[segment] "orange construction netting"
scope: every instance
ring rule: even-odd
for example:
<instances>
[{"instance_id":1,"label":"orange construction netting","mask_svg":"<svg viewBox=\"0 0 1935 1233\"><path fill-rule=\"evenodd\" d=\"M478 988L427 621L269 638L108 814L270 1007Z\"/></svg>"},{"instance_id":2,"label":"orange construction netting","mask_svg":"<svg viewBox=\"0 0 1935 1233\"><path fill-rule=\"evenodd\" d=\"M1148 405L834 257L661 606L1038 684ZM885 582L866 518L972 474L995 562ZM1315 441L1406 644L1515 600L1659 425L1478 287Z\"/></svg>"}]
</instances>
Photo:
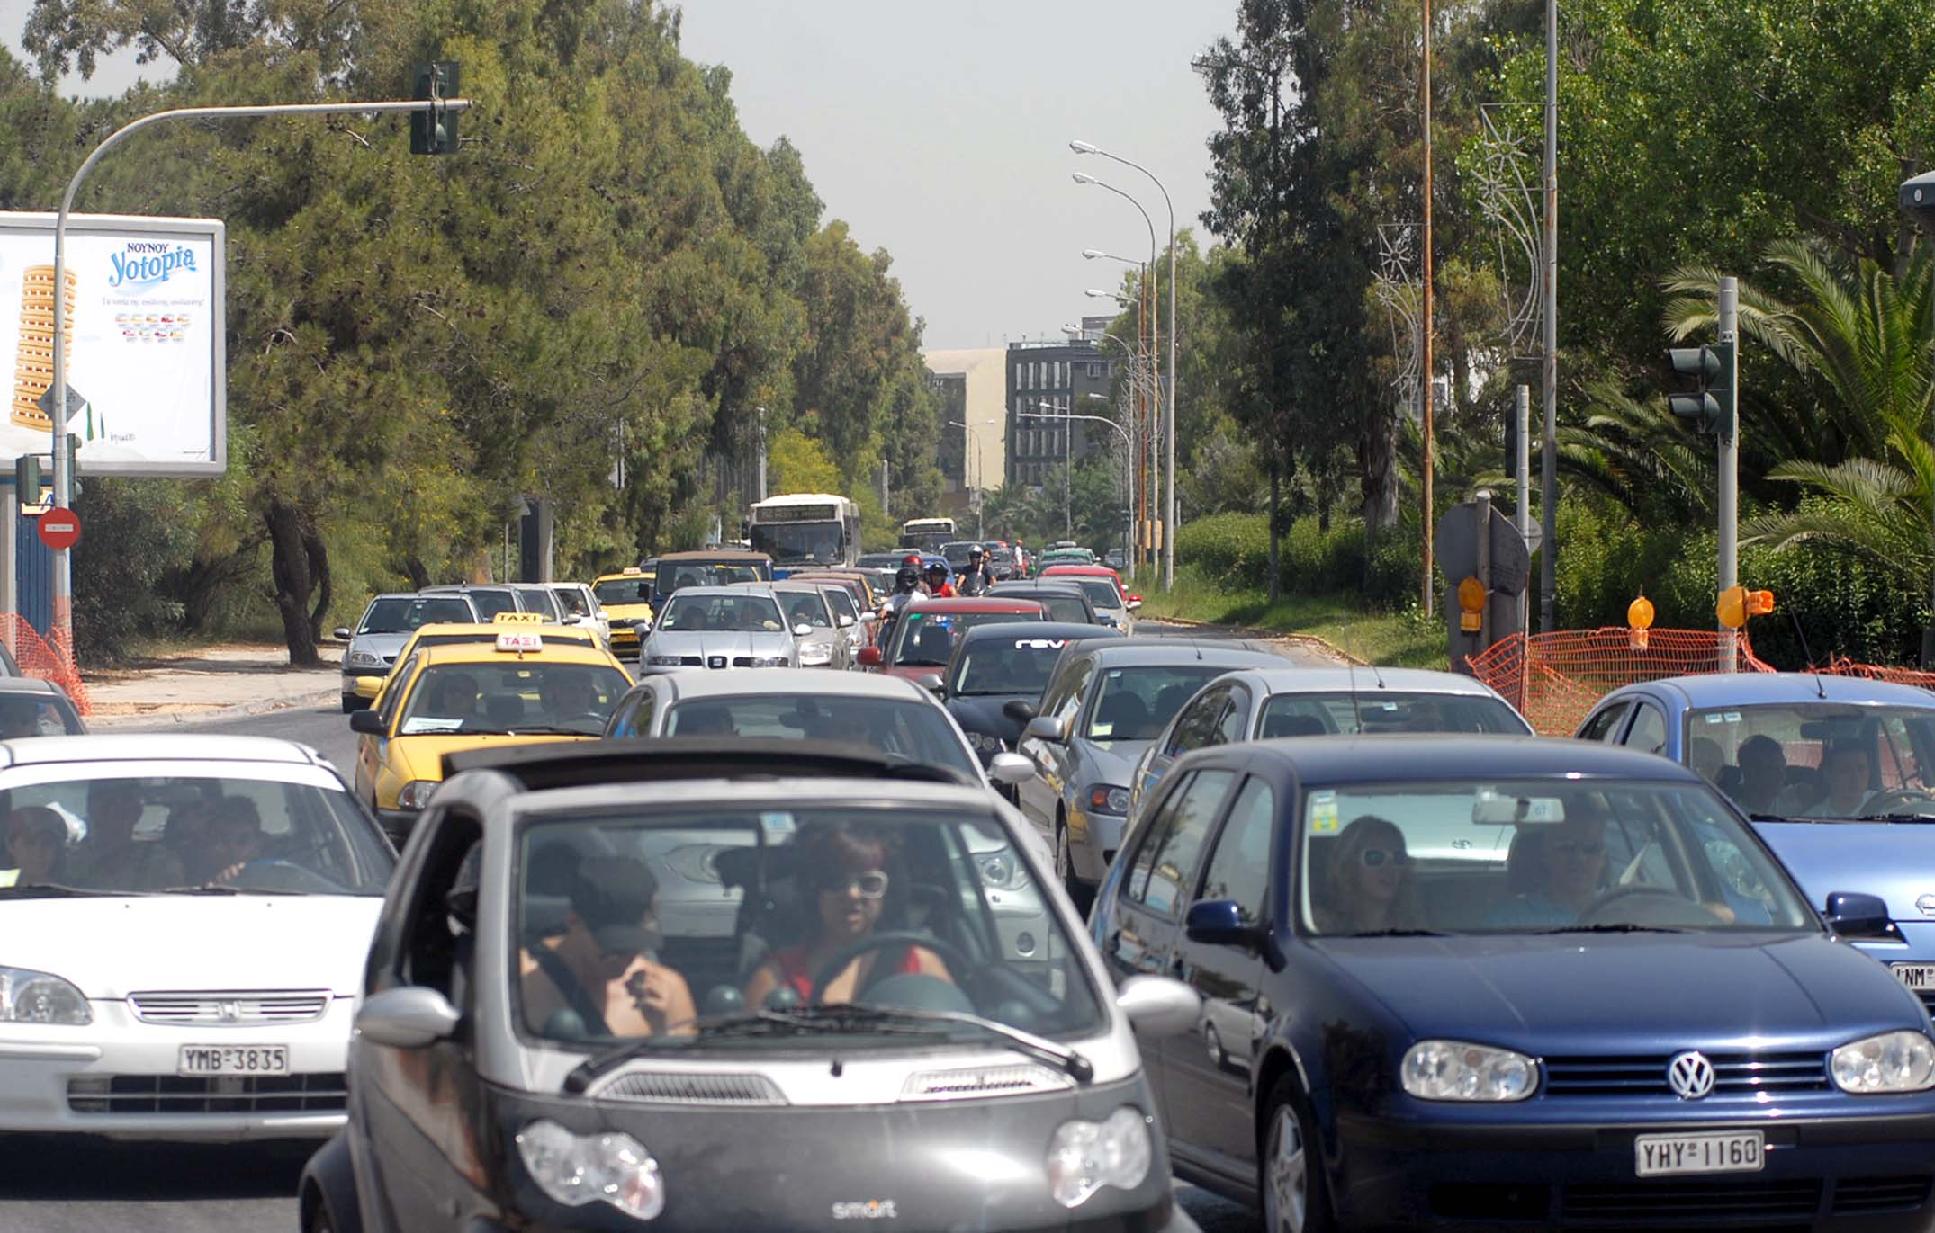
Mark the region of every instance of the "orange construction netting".
<instances>
[{"instance_id":1,"label":"orange construction netting","mask_svg":"<svg viewBox=\"0 0 1935 1233\"><path fill-rule=\"evenodd\" d=\"M1468 660L1472 675L1508 699L1542 735L1571 736L1598 699L1614 689L1633 683L1680 675L1727 671L1770 672L1775 670L1754 655L1746 635L1696 630L1635 631L1622 626L1592 630L1564 631L1533 635L1514 634Z\"/></svg>"},{"instance_id":2,"label":"orange construction netting","mask_svg":"<svg viewBox=\"0 0 1935 1233\"><path fill-rule=\"evenodd\" d=\"M91 712L90 703L72 652L71 641L52 631L44 637L28 620L16 613L0 613L0 639L12 653L24 675L48 680L60 686L69 696L80 714L87 717ZM63 623L55 622L54 631L60 630Z\"/></svg>"}]
</instances>

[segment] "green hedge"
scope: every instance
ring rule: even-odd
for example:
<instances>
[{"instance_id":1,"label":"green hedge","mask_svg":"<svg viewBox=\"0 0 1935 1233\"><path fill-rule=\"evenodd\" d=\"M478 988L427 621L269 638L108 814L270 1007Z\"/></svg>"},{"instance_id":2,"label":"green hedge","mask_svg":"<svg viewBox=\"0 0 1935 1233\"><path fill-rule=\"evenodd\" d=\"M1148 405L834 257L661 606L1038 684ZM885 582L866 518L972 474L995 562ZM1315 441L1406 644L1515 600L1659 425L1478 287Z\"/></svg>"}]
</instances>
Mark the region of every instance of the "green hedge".
<instances>
[{"instance_id":1,"label":"green hedge","mask_svg":"<svg viewBox=\"0 0 1935 1233\"><path fill-rule=\"evenodd\" d=\"M1416 593L1420 544L1415 525L1408 522L1381 534L1367 556L1362 522L1355 519L1334 519L1328 531L1321 529L1315 515L1294 520L1280 536L1282 584L1286 594L1360 593L1372 606L1395 607ZM1178 565L1191 567L1200 577L1225 590L1261 590L1267 585L1269 542L1268 522L1265 515L1228 513L1187 522L1179 531L1176 544Z\"/></svg>"}]
</instances>

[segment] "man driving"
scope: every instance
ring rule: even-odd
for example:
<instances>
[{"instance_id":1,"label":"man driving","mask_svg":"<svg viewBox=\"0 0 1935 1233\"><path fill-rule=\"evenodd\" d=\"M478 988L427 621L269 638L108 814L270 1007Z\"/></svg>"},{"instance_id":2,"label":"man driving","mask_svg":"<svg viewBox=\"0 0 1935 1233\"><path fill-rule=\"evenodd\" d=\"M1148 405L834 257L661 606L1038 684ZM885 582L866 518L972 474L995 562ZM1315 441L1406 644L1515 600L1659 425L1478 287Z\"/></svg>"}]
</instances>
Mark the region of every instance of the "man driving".
<instances>
[{"instance_id":1,"label":"man driving","mask_svg":"<svg viewBox=\"0 0 1935 1233\"><path fill-rule=\"evenodd\" d=\"M240 876L249 864L261 857L266 839L261 828L259 812L253 802L241 797L223 797L212 809L205 840L207 867L216 871L207 881L211 884L227 884Z\"/></svg>"},{"instance_id":2,"label":"man driving","mask_svg":"<svg viewBox=\"0 0 1935 1233\"><path fill-rule=\"evenodd\" d=\"M1491 927L1558 927L1577 923L1585 909L1601 895L1606 865L1605 813L1590 797L1579 795L1564 800L1565 816L1562 822L1521 827L1513 843L1531 845L1533 887L1498 906L1487 921Z\"/></svg>"}]
</instances>

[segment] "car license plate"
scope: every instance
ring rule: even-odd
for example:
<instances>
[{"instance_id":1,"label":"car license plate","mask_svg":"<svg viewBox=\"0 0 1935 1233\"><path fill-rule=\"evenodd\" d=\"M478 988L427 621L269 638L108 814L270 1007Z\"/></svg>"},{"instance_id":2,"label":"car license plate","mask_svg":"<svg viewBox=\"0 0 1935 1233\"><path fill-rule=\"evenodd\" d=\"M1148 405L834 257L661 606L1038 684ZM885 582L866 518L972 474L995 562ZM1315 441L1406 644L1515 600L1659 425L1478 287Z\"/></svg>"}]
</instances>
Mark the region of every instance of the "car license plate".
<instances>
[{"instance_id":1,"label":"car license plate","mask_svg":"<svg viewBox=\"0 0 1935 1233\"><path fill-rule=\"evenodd\" d=\"M1641 1177L1761 1171L1764 1166L1763 1133L1758 1131L1638 1136L1635 1142L1636 1172Z\"/></svg>"},{"instance_id":2,"label":"car license plate","mask_svg":"<svg viewBox=\"0 0 1935 1233\"><path fill-rule=\"evenodd\" d=\"M178 1076L280 1076L289 1074L288 1047L283 1045L225 1046L182 1045L179 1052Z\"/></svg>"},{"instance_id":3,"label":"car license plate","mask_svg":"<svg viewBox=\"0 0 1935 1233\"><path fill-rule=\"evenodd\" d=\"M1935 991L1935 964L1909 963L1894 963L1889 965L1892 973L1903 986L1914 992Z\"/></svg>"}]
</instances>

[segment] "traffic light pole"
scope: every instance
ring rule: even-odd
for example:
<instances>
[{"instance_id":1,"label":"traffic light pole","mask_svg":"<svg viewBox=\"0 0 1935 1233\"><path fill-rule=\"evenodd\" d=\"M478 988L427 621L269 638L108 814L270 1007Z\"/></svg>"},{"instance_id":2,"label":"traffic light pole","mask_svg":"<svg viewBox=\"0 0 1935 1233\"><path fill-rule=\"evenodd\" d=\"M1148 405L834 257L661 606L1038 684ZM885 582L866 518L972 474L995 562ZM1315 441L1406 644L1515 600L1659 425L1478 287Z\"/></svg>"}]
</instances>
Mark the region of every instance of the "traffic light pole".
<instances>
[{"instance_id":1,"label":"traffic light pole","mask_svg":"<svg viewBox=\"0 0 1935 1233\"><path fill-rule=\"evenodd\" d=\"M87 175L107 152L138 131L168 122L197 119L350 114L461 113L471 106L467 99L431 99L427 100L197 107L166 110L137 118L109 135L88 155L69 182L60 203L55 226L51 410L51 437L53 505L64 508L71 502L72 477L65 442L67 434L66 323L66 231L73 203ZM71 550L58 550L54 552L52 641L59 652L73 659Z\"/></svg>"},{"instance_id":2,"label":"traffic light pole","mask_svg":"<svg viewBox=\"0 0 1935 1233\"><path fill-rule=\"evenodd\" d=\"M1718 289L1718 336L1725 349L1727 388L1722 413L1721 431L1717 432L1718 488L1718 553L1717 570L1718 590L1724 592L1738 584L1738 350L1738 290L1736 277L1722 276ZM1722 670L1731 672L1737 664L1735 641L1730 630L1722 630L1728 635L1724 641Z\"/></svg>"}]
</instances>

